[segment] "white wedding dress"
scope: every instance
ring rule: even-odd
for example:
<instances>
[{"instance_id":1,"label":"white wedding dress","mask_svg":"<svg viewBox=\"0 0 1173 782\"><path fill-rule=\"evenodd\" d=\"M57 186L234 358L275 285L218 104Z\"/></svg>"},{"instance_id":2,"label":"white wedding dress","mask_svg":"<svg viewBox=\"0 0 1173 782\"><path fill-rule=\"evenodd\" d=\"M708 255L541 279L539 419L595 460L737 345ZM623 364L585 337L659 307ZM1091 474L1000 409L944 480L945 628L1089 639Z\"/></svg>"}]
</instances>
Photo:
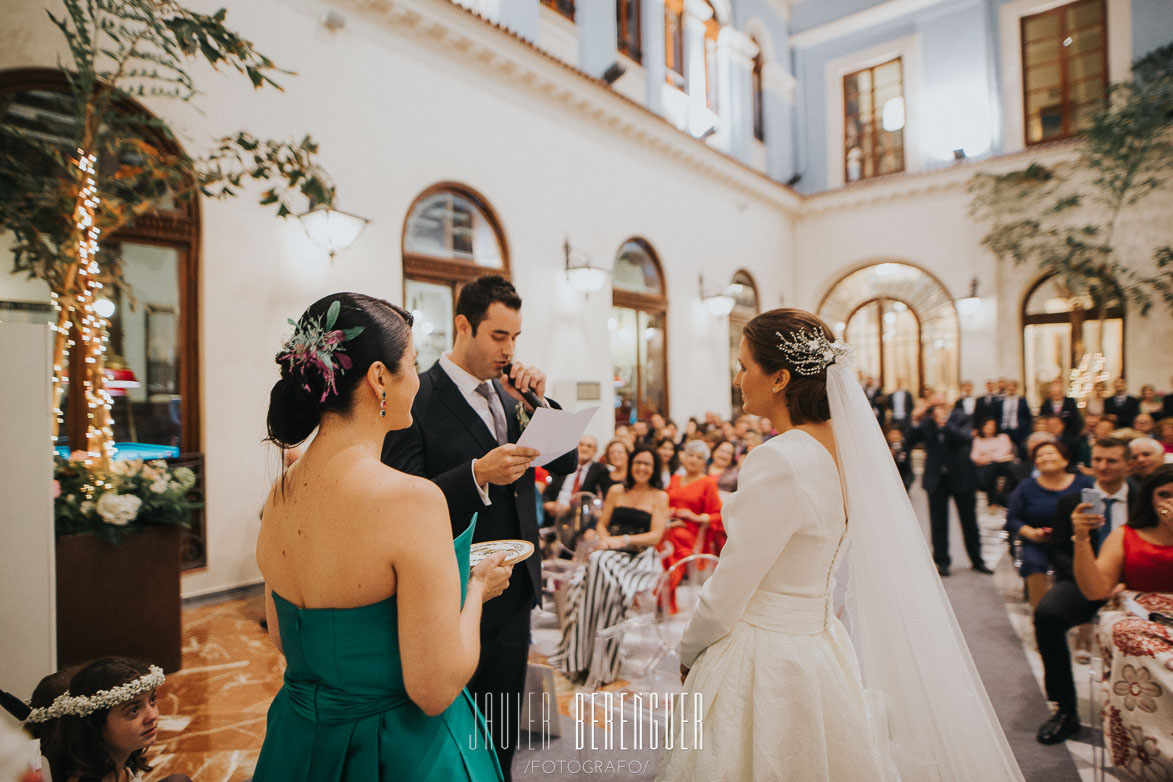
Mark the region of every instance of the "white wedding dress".
<instances>
[{"instance_id":1,"label":"white wedding dress","mask_svg":"<svg viewBox=\"0 0 1173 782\"><path fill-rule=\"evenodd\" d=\"M693 720L703 721L702 745L666 751L658 774L661 780L714 780L877 781L891 778L873 731L856 655L845 628L833 611L834 573L846 545L847 525L839 472L828 450L807 432L793 428L754 449L742 464L738 489L721 511L729 537L714 573L702 590L699 603L681 641L680 662L691 669L685 683L684 713L677 715L677 737L683 720L685 735L691 736ZM700 694L700 714L693 714L694 693Z\"/></svg>"}]
</instances>

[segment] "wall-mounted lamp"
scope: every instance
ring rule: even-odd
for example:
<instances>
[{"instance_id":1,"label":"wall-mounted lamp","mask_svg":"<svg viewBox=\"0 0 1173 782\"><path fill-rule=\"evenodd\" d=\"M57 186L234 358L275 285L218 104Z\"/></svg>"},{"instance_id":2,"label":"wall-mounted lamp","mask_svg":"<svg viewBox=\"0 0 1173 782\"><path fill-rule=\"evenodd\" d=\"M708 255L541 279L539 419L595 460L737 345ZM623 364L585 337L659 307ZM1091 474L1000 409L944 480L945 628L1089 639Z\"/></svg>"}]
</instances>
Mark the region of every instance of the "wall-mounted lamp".
<instances>
[{"instance_id":1,"label":"wall-mounted lamp","mask_svg":"<svg viewBox=\"0 0 1173 782\"><path fill-rule=\"evenodd\" d=\"M587 295L598 291L606 284L609 274L607 270L591 265L590 258L575 251L573 260L571 247L567 237L564 242L565 273L568 281L576 290Z\"/></svg>"},{"instance_id":2,"label":"wall-mounted lamp","mask_svg":"<svg viewBox=\"0 0 1173 782\"><path fill-rule=\"evenodd\" d=\"M316 243L328 252L332 261L336 252L349 247L369 221L359 216L340 211L324 205L319 205L298 216L308 236Z\"/></svg>"},{"instance_id":3,"label":"wall-mounted lamp","mask_svg":"<svg viewBox=\"0 0 1173 782\"><path fill-rule=\"evenodd\" d=\"M716 317L723 317L728 315L736 305L736 300L728 288L718 293L709 295L705 294L702 274L698 278L698 285L702 302L710 314Z\"/></svg>"},{"instance_id":4,"label":"wall-mounted lamp","mask_svg":"<svg viewBox=\"0 0 1173 782\"><path fill-rule=\"evenodd\" d=\"M957 148L952 151L954 161L960 161L966 159L967 156L964 148Z\"/></svg>"},{"instance_id":5,"label":"wall-mounted lamp","mask_svg":"<svg viewBox=\"0 0 1173 782\"><path fill-rule=\"evenodd\" d=\"M626 71L625 66L619 62L615 62L605 70L602 76L602 80L609 86L613 85Z\"/></svg>"},{"instance_id":6,"label":"wall-mounted lamp","mask_svg":"<svg viewBox=\"0 0 1173 782\"><path fill-rule=\"evenodd\" d=\"M968 295L957 300L956 304L958 309L962 314L969 315L974 313L979 306L981 300L978 293L979 280L975 275L971 281Z\"/></svg>"}]
</instances>

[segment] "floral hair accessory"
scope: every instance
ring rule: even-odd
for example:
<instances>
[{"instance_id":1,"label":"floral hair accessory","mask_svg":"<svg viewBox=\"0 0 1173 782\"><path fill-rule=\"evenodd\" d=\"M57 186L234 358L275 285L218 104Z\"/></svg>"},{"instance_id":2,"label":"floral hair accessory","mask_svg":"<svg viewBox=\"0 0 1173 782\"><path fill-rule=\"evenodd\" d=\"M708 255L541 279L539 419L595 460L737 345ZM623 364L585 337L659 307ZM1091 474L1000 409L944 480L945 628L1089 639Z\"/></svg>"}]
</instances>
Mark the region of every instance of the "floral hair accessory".
<instances>
[{"instance_id":1,"label":"floral hair accessory","mask_svg":"<svg viewBox=\"0 0 1173 782\"><path fill-rule=\"evenodd\" d=\"M335 370L339 373L352 368L353 363L341 345L355 338L366 329L361 326L345 329L334 329L341 308L339 300L330 305L323 322L322 318L303 318L301 324L288 320L295 330L277 358L277 362L286 362L290 371L298 371L303 377L302 385L307 392L312 390L305 379L308 370L313 369L319 372L325 380L323 392L319 402L324 402L330 393L337 393L335 382Z\"/></svg>"},{"instance_id":2,"label":"floral hair accessory","mask_svg":"<svg viewBox=\"0 0 1173 782\"><path fill-rule=\"evenodd\" d=\"M804 375L814 375L823 371L838 358L846 357L851 349L845 342L838 340L830 342L821 330L799 330L785 336L780 332L775 332L780 341L777 347L782 351L797 373Z\"/></svg>"},{"instance_id":3,"label":"floral hair accessory","mask_svg":"<svg viewBox=\"0 0 1173 782\"><path fill-rule=\"evenodd\" d=\"M126 702L141 694L158 688L165 680L164 672L160 667L151 665L148 673L136 679L114 688L99 691L89 696L73 696L67 690L55 698L51 706L32 709L25 721L39 723L65 716L87 716L97 711L108 709Z\"/></svg>"}]
</instances>

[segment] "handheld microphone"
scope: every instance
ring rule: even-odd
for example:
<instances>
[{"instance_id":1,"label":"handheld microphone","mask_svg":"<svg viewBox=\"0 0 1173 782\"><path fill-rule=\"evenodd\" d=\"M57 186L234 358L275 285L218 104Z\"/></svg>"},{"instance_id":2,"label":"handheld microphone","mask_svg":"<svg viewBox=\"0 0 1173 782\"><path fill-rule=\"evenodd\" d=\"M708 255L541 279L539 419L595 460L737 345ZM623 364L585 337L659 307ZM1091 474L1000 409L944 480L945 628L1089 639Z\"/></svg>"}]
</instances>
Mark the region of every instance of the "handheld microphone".
<instances>
[{"instance_id":1,"label":"handheld microphone","mask_svg":"<svg viewBox=\"0 0 1173 782\"><path fill-rule=\"evenodd\" d=\"M546 406L542 400L531 390L522 391L515 386L510 375L512 364L510 363L503 368L503 382L508 383L508 385L519 392L525 400L528 403L535 409Z\"/></svg>"}]
</instances>

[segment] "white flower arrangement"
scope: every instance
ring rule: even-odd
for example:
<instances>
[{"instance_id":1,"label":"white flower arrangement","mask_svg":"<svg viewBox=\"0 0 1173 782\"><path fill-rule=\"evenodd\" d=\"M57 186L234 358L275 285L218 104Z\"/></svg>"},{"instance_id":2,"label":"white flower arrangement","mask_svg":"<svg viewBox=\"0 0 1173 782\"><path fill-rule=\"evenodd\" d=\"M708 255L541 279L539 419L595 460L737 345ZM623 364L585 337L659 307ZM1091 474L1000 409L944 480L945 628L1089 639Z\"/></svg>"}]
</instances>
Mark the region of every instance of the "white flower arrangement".
<instances>
[{"instance_id":1,"label":"white flower arrangement","mask_svg":"<svg viewBox=\"0 0 1173 782\"><path fill-rule=\"evenodd\" d=\"M96 510L105 523L116 526L125 526L136 518L143 501L135 495L125 494L104 493L99 498L96 505Z\"/></svg>"},{"instance_id":2,"label":"white flower arrangement","mask_svg":"<svg viewBox=\"0 0 1173 782\"><path fill-rule=\"evenodd\" d=\"M163 670L157 666L151 665L148 673L132 681L111 689L99 691L90 696L74 696L67 690L57 697L50 706L32 709L25 721L38 723L65 716L88 716L96 711L108 709L128 701L140 694L156 689L164 683L165 677Z\"/></svg>"}]
</instances>

